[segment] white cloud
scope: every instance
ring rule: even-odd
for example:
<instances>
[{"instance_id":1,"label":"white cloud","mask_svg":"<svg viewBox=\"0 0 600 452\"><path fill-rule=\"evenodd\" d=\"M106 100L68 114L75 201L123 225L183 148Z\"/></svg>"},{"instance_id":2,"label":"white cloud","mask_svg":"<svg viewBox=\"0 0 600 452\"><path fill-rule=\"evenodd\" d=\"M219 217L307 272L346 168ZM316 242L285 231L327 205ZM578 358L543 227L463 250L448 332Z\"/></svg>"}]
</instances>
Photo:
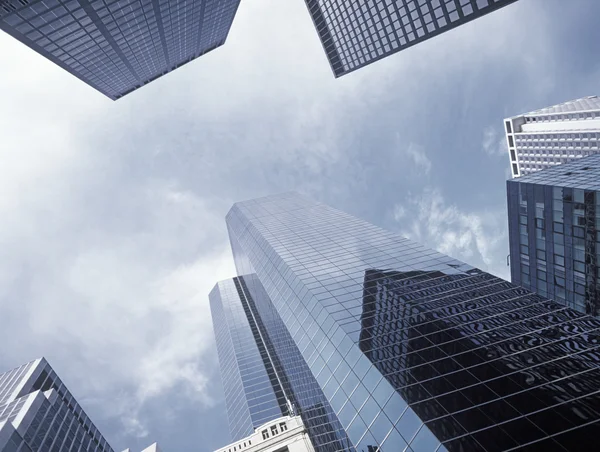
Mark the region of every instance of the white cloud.
<instances>
[{"instance_id":1,"label":"white cloud","mask_svg":"<svg viewBox=\"0 0 600 452\"><path fill-rule=\"evenodd\" d=\"M432 164L430 160L422 147L414 143L410 143L406 150L406 154L409 158L414 164L417 170L421 170L424 174L428 175L430 173Z\"/></svg>"},{"instance_id":2,"label":"white cloud","mask_svg":"<svg viewBox=\"0 0 600 452\"><path fill-rule=\"evenodd\" d=\"M409 238L420 242L441 252L505 278L509 276L504 264L506 255L504 249L507 242L507 232L505 226L505 214L502 210L493 212L484 210L464 212L453 204L448 204L439 190L430 187L425 189L419 196L408 195L408 202L396 204L393 209L395 219L400 225L400 233Z\"/></svg>"},{"instance_id":3,"label":"white cloud","mask_svg":"<svg viewBox=\"0 0 600 452\"><path fill-rule=\"evenodd\" d=\"M520 2L339 79L333 77L304 2L259 1L242 2L226 45L114 103L2 32L0 46L3 59L0 83L2 137L0 160L0 342L15 344L0 351L0 365L15 365L44 353L78 398L90 401L93 420L120 415L123 433L134 437L148 434L144 408L162 397L183 393L204 420L216 394L208 393L207 379L215 366L207 293L217 280L234 274L223 217L232 201L295 187L320 199L350 199L357 213L406 188L397 184L405 174L430 175L432 162L462 147L457 135L478 119L471 115L470 105L484 103L499 114L505 106L490 96L490 76L501 73L505 89L524 102L539 101L572 78L561 70L570 67L554 57L555 26L541 1ZM435 189L420 193L416 201L400 202L393 211L406 234L428 245L504 275L505 214L502 194L502 210L460 209ZM492 128L483 132L483 151L499 156L501 135ZM446 169L455 184L465 187L459 163ZM440 135L435 127L444 128L444 143L439 148L423 139ZM400 125L420 136L395 140ZM507 31L517 17L529 17L528 26ZM492 196L498 189L486 187L483 194ZM174 404L154 410L161 416Z\"/></svg>"},{"instance_id":4,"label":"white cloud","mask_svg":"<svg viewBox=\"0 0 600 452\"><path fill-rule=\"evenodd\" d=\"M482 144L482 147L485 153L491 156L502 156L506 157L507 153L506 138L502 133L498 133L496 128L492 126L489 126L484 129Z\"/></svg>"}]
</instances>

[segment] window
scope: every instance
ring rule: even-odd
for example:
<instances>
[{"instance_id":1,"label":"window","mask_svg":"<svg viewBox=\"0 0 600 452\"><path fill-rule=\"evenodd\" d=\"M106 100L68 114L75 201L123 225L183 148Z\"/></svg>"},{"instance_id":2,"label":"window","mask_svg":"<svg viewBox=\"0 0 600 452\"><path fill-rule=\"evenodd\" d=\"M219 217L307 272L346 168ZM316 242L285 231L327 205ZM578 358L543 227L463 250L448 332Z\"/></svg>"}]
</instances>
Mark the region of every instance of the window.
<instances>
[{"instance_id":1,"label":"window","mask_svg":"<svg viewBox=\"0 0 600 452\"><path fill-rule=\"evenodd\" d=\"M274 436L278 434L278 430L276 425L272 425L274 426L271 426L271 434Z\"/></svg>"},{"instance_id":2,"label":"window","mask_svg":"<svg viewBox=\"0 0 600 452\"><path fill-rule=\"evenodd\" d=\"M510 123L510 121L506 121L506 129L508 134L512 133L511 121Z\"/></svg>"},{"instance_id":3,"label":"window","mask_svg":"<svg viewBox=\"0 0 600 452\"><path fill-rule=\"evenodd\" d=\"M585 273L585 265L583 262L575 261L574 262L574 270L581 273Z\"/></svg>"},{"instance_id":4,"label":"window","mask_svg":"<svg viewBox=\"0 0 600 452\"><path fill-rule=\"evenodd\" d=\"M554 260L555 264L564 267L565 265L565 261L563 256L560 256L556 254L554 256Z\"/></svg>"},{"instance_id":5,"label":"window","mask_svg":"<svg viewBox=\"0 0 600 452\"><path fill-rule=\"evenodd\" d=\"M574 237L580 238L584 238L585 236L584 230L582 227L574 226L573 227L573 233Z\"/></svg>"},{"instance_id":6,"label":"window","mask_svg":"<svg viewBox=\"0 0 600 452\"><path fill-rule=\"evenodd\" d=\"M514 136L510 135L508 137L510 147L514 147L514 142L513 137Z\"/></svg>"},{"instance_id":7,"label":"window","mask_svg":"<svg viewBox=\"0 0 600 452\"><path fill-rule=\"evenodd\" d=\"M263 439L268 439L269 437L269 435L268 430L264 430L261 432L262 434Z\"/></svg>"},{"instance_id":8,"label":"window","mask_svg":"<svg viewBox=\"0 0 600 452\"><path fill-rule=\"evenodd\" d=\"M283 432L287 430L287 426L286 423L280 423L279 426L280 426L280 430Z\"/></svg>"}]
</instances>

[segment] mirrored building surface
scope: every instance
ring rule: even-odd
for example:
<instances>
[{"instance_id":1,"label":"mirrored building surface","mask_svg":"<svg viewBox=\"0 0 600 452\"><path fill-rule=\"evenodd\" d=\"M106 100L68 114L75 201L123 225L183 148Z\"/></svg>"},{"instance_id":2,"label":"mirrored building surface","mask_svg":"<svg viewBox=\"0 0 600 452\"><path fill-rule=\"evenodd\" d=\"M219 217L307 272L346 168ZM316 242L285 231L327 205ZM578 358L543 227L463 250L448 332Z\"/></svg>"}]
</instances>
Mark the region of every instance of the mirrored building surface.
<instances>
[{"instance_id":1,"label":"mirrored building surface","mask_svg":"<svg viewBox=\"0 0 600 452\"><path fill-rule=\"evenodd\" d=\"M512 3L517 0L404 0L400 1L382 0L356 1L340 0L305 0L332 69L336 78L459 26Z\"/></svg>"},{"instance_id":2,"label":"mirrored building surface","mask_svg":"<svg viewBox=\"0 0 600 452\"><path fill-rule=\"evenodd\" d=\"M593 450L600 427L600 321L337 210L292 192L235 204L226 218L237 270L257 308L255 316L261 318L270 343L276 376L282 375L282 389L302 417L317 451L411 451ZM309 428L314 415L303 412L311 400L322 406L321 431Z\"/></svg>"},{"instance_id":3,"label":"mirrored building surface","mask_svg":"<svg viewBox=\"0 0 600 452\"><path fill-rule=\"evenodd\" d=\"M511 261L511 278L513 282L579 311L595 316L600 315L600 270L598 265L600 261L600 153L512 180L507 182L510 249Z\"/></svg>"},{"instance_id":4,"label":"mirrored building surface","mask_svg":"<svg viewBox=\"0 0 600 452\"><path fill-rule=\"evenodd\" d=\"M204 54L224 44L239 4L238 0L0 0L0 28L34 50L110 98L115 100Z\"/></svg>"},{"instance_id":5,"label":"mirrored building surface","mask_svg":"<svg viewBox=\"0 0 600 452\"><path fill-rule=\"evenodd\" d=\"M511 168L513 178L529 174L600 152L600 98L596 96L589 96L506 119L504 124Z\"/></svg>"},{"instance_id":6,"label":"mirrored building surface","mask_svg":"<svg viewBox=\"0 0 600 452\"><path fill-rule=\"evenodd\" d=\"M0 452L58 452L67 451L114 452L111 447L45 359L41 358L7 372L0 374Z\"/></svg>"}]
</instances>

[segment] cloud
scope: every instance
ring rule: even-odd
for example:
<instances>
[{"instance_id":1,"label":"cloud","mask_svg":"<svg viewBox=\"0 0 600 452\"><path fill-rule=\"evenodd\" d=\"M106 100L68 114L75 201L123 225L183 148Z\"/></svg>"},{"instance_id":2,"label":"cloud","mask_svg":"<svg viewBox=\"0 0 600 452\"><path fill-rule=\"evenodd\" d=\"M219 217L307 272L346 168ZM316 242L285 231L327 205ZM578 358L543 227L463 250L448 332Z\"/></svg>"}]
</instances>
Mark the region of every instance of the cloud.
<instances>
[{"instance_id":1,"label":"cloud","mask_svg":"<svg viewBox=\"0 0 600 452\"><path fill-rule=\"evenodd\" d=\"M424 174L428 175L430 173L432 165L430 160L422 147L417 145L411 142L405 152L409 159L413 162L417 169L417 170L421 170Z\"/></svg>"},{"instance_id":2,"label":"cloud","mask_svg":"<svg viewBox=\"0 0 600 452\"><path fill-rule=\"evenodd\" d=\"M496 128L492 126L489 126L484 129L482 147L485 153L491 156L506 156L507 154L506 138L502 133L498 133Z\"/></svg>"},{"instance_id":3,"label":"cloud","mask_svg":"<svg viewBox=\"0 0 600 452\"><path fill-rule=\"evenodd\" d=\"M596 60L577 56L585 43L593 53L594 36L572 32L581 18L580 9L556 0L519 2L338 79L334 79L304 3L263 0L242 3L226 44L114 103L4 33L0 33L3 66L0 72L0 121L3 125L0 170L0 340L14 345L0 350L0 364L3 369L44 353L107 437L130 445L138 436L164 434L173 450L188 450L198 443L216 449L225 443L224 414L212 408L221 396L206 294L215 282L234 273L223 217L233 201L294 189L376 222L390 205L400 230L418 241L506 277L505 194L492 175L504 171L499 158L489 159L483 170L465 151L500 155L501 130L492 128L510 114L552 104L553 97L570 98L595 89L599 74L579 71ZM176 429L189 419L215 427L204 433L194 424L181 431ZM517 19L528 17L528 25L506 32ZM590 30L597 15L589 14ZM421 187L435 180L436 188Z\"/></svg>"},{"instance_id":4,"label":"cloud","mask_svg":"<svg viewBox=\"0 0 600 452\"><path fill-rule=\"evenodd\" d=\"M505 278L509 275L503 264L506 257L504 250L507 240L507 232L504 226L505 220L505 214L503 210L495 211L463 211L453 204L448 204L439 190L428 186L419 196L408 195L406 202L397 204L393 207L393 216L400 226L400 233L408 238L422 243L441 252Z\"/></svg>"}]
</instances>

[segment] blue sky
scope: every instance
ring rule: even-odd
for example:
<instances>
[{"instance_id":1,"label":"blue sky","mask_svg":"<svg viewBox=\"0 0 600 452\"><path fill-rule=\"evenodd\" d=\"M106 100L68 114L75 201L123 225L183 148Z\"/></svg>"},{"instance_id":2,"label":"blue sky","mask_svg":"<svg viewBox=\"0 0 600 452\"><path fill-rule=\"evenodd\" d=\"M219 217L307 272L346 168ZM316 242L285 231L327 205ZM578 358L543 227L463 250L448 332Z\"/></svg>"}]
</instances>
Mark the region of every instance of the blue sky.
<instances>
[{"instance_id":1,"label":"blue sky","mask_svg":"<svg viewBox=\"0 0 600 452\"><path fill-rule=\"evenodd\" d=\"M600 66L596 50L600 37L600 3L594 0L525 0L341 78L334 79L303 1L255 0L242 2L226 45L114 103L5 34L0 34L0 125L0 341L0 369L8 369L42 355L48 359L114 447L140 449L157 440L166 452L216 449L229 441L207 297L215 281L234 275L223 216L234 201L294 189L504 277L508 277L505 181L509 174L502 133L502 118L599 92Z\"/></svg>"}]
</instances>

